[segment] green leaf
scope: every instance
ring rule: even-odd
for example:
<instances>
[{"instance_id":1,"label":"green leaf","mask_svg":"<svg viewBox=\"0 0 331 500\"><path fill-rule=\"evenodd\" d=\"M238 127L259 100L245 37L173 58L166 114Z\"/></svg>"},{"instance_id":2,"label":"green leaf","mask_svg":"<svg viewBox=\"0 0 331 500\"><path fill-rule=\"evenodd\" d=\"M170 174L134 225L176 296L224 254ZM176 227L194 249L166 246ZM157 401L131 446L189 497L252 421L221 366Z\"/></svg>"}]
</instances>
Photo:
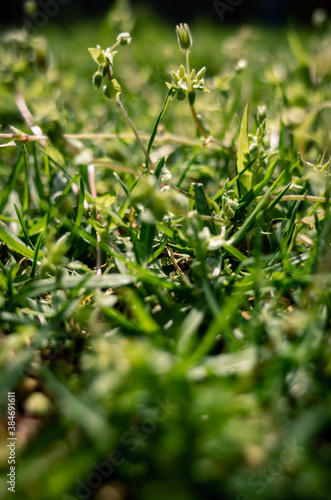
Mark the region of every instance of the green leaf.
<instances>
[{"instance_id":1,"label":"green leaf","mask_svg":"<svg viewBox=\"0 0 331 500\"><path fill-rule=\"evenodd\" d=\"M50 293L58 288L69 289L85 289L92 290L96 288L115 288L134 283L138 280L135 276L122 274L113 273L111 274L104 274L100 276L86 274L77 276L67 276L63 277L59 280L55 278L41 279L37 279L33 280L15 296L15 300L18 304L25 298L29 297L30 298L37 297L46 293Z\"/></svg>"},{"instance_id":2,"label":"green leaf","mask_svg":"<svg viewBox=\"0 0 331 500\"><path fill-rule=\"evenodd\" d=\"M105 57L103 51L95 48L89 48L88 50L91 56L96 63L100 65L105 63L106 62Z\"/></svg>"},{"instance_id":3,"label":"green leaf","mask_svg":"<svg viewBox=\"0 0 331 500\"><path fill-rule=\"evenodd\" d=\"M273 174L279 159L278 156L269 166L266 171L264 177L263 181L262 181L247 192L243 198L241 198L240 203L240 210L247 208L252 201L257 197L262 190L267 184L271 178Z\"/></svg>"},{"instance_id":4,"label":"green leaf","mask_svg":"<svg viewBox=\"0 0 331 500\"><path fill-rule=\"evenodd\" d=\"M304 67L308 66L309 58L309 54L305 48L304 47L302 42L297 33L292 30L288 32L288 36L289 44L293 54L297 60L298 64L302 67Z\"/></svg>"},{"instance_id":5,"label":"green leaf","mask_svg":"<svg viewBox=\"0 0 331 500\"><path fill-rule=\"evenodd\" d=\"M49 217L49 216L50 215L46 214L36 223L29 229L29 235L32 236L33 236L42 232L46 229Z\"/></svg>"},{"instance_id":6,"label":"green leaf","mask_svg":"<svg viewBox=\"0 0 331 500\"><path fill-rule=\"evenodd\" d=\"M10 229L3 227L5 226L0 225L0 241L2 241L9 247L16 252L28 258L33 260L35 252L25 245L22 240L20 240Z\"/></svg>"},{"instance_id":7,"label":"green leaf","mask_svg":"<svg viewBox=\"0 0 331 500\"><path fill-rule=\"evenodd\" d=\"M248 103L245 108L241 125L240 130L239 139L239 143L237 157L237 174L240 174L244 170L246 165L249 152L248 127ZM247 171L241 176L242 177L238 180L237 187L237 193L238 197L240 197L248 192L249 188L250 190L252 173Z\"/></svg>"},{"instance_id":8,"label":"green leaf","mask_svg":"<svg viewBox=\"0 0 331 500\"><path fill-rule=\"evenodd\" d=\"M177 353L181 356L186 356L191 354L196 344L197 338L197 332L203 321L205 314L203 310L192 308L191 310L182 323L179 329L180 334L177 341Z\"/></svg>"},{"instance_id":9,"label":"green leaf","mask_svg":"<svg viewBox=\"0 0 331 500\"><path fill-rule=\"evenodd\" d=\"M80 227L83 215L84 209L84 204L85 194L84 183L82 177L80 179L80 184L79 203L77 216L73 230L73 232Z\"/></svg>"},{"instance_id":10,"label":"green leaf","mask_svg":"<svg viewBox=\"0 0 331 500\"><path fill-rule=\"evenodd\" d=\"M158 162L156 166L155 174L154 174L157 180L156 187L158 189L160 188L162 177L162 170L165 164L165 159L163 155Z\"/></svg>"},{"instance_id":11,"label":"green leaf","mask_svg":"<svg viewBox=\"0 0 331 500\"><path fill-rule=\"evenodd\" d=\"M43 240L43 233L41 233L38 238L35 250L35 255L34 255L32 267L31 272L31 277L32 279L35 275L36 269L38 263L38 259L41 245Z\"/></svg>"},{"instance_id":12,"label":"green leaf","mask_svg":"<svg viewBox=\"0 0 331 500\"><path fill-rule=\"evenodd\" d=\"M276 187L282 179L285 174L285 171L283 171L269 189L268 189L263 197L252 212L246 219L243 224L231 239L229 242L230 245L235 246L244 238L247 233L261 217L262 215L266 215L275 205L273 201L269 206L268 205L266 212L263 212L263 209L267 202L271 194ZM286 187L286 191L287 190L291 184Z\"/></svg>"},{"instance_id":13,"label":"green leaf","mask_svg":"<svg viewBox=\"0 0 331 500\"><path fill-rule=\"evenodd\" d=\"M195 200L197 212L201 215L211 216L211 212L210 208L204 189L203 185L200 183L193 183L194 194L195 196ZM214 225L212 221L208 222L207 223L207 224L212 234L216 234L215 226Z\"/></svg>"},{"instance_id":14,"label":"green leaf","mask_svg":"<svg viewBox=\"0 0 331 500\"><path fill-rule=\"evenodd\" d=\"M79 424L94 441L95 445L100 449L108 448L112 437L111 427L108 425L107 418L97 406L95 401L91 400L87 394L74 394L69 388L67 383L65 384L54 374L50 370L46 368L41 375L49 390L56 396L57 404L68 420L75 424Z\"/></svg>"},{"instance_id":15,"label":"green leaf","mask_svg":"<svg viewBox=\"0 0 331 500\"><path fill-rule=\"evenodd\" d=\"M18 178L21 168L23 164L23 157L24 153L22 149L21 152L13 168L10 176L6 183L4 185L1 191L0 208L0 212L1 212L7 203L10 194L12 190L13 190Z\"/></svg>"},{"instance_id":16,"label":"green leaf","mask_svg":"<svg viewBox=\"0 0 331 500\"><path fill-rule=\"evenodd\" d=\"M144 221L141 225L140 236L138 248L139 256L141 262L145 264L148 260L149 256L152 252L153 248L153 243L156 231L156 227L155 223L152 223Z\"/></svg>"},{"instance_id":17,"label":"green leaf","mask_svg":"<svg viewBox=\"0 0 331 500\"><path fill-rule=\"evenodd\" d=\"M116 79L112 79L111 81L106 84L103 88L103 92L107 98L112 99L116 101L122 91L120 84L118 83Z\"/></svg>"},{"instance_id":18,"label":"green leaf","mask_svg":"<svg viewBox=\"0 0 331 500\"><path fill-rule=\"evenodd\" d=\"M138 293L131 289L128 289L126 293L129 306L132 311L136 321L141 327L142 331L146 334L153 334L157 333L160 329L158 324L151 315L146 307L146 304L143 302Z\"/></svg>"},{"instance_id":19,"label":"green leaf","mask_svg":"<svg viewBox=\"0 0 331 500\"><path fill-rule=\"evenodd\" d=\"M108 213L108 212L112 207L112 206L116 200L116 194L114 190L110 190L110 191L96 198L95 203L97 211L101 214L103 214Z\"/></svg>"},{"instance_id":20,"label":"green leaf","mask_svg":"<svg viewBox=\"0 0 331 500\"><path fill-rule=\"evenodd\" d=\"M166 233L164 233L161 243L160 247L152 253L149 257L148 262L150 263L158 257L163 251L167 243L168 239L168 237ZM162 226L161 230L165 229ZM159 228L160 228L158 224L157 226Z\"/></svg>"},{"instance_id":21,"label":"green leaf","mask_svg":"<svg viewBox=\"0 0 331 500\"><path fill-rule=\"evenodd\" d=\"M34 249L34 247L29 237L29 235L26 227L25 222L21 213L19 209L16 204L14 204L15 210L17 214L22 230L29 246L33 251Z\"/></svg>"},{"instance_id":22,"label":"green leaf","mask_svg":"<svg viewBox=\"0 0 331 500\"><path fill-rule=\"evenodd\" d=\"M169 103L171 97L173 93L173 86L169 84L168 83L169 89L169 91L160 113L154 125L154 127L150 138L149 141L147 149L148 154L150 154L157 131L159 124L162 118L163 117Z\"/></svg>"},{"instance_id":23,"label":"green leaf","mask_svg":"<svg viewBox=\"0 0 331 500\"><path fill-rule=\"evenodd\" d=\"M223 353L220 355L207 357L204 366L215 375L220 377L234 376L234 374L248 375L253 372L253 370L257 363L258 356L257 347L247 347L245 350L229 353Z\"/></svg>"}]
</instances>

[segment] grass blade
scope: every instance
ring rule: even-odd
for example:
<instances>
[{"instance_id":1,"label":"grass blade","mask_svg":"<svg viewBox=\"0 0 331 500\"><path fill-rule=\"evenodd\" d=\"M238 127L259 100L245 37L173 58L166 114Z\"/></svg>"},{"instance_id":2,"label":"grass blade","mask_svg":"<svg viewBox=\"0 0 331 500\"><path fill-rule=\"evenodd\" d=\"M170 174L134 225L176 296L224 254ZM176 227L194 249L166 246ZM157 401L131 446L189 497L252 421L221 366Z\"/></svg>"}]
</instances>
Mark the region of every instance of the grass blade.
<instances>
[{"instance_id":1,"label":"grass blade","mask_svg":"<svg viewBox=\"0 0 331 500\"><path fill-rule=\"evenodd\" d=\"M247 159L249 154L248 126L248 104L247 104L244 111L243 118L241 124L239 138L239 143L237 157L237 173L240 174L244 170L247 163ZM237 184L237 188L239 197L248 192L251 186L251 182L252 174L251 172L246 171L241 177Z\"/></svg>"},{"instance_id":2,"label":"grass blade","mask_svg":"<svg viewBox=\"0 0 331 500\"><path fill-rule=\"evenodd\" d=\"M80 183L79 202L78 211L77 216L73 230L74 233L78 228L79 228L81 224L84 211L84 204L85 194L84 183L82 177L80 177Z\"/></svg>"},{"instance_id":3,"label":"grass blade","mask_svg":"<svg viewBox=\"0 0 331 500\"><path fill-rule=\"evenodd\" d=\"M35 252L23 243L23 241L18 238L11 230L0 225L0 241L2 241L9 247L16 252L28 258L33 260Z\"/></svg>"},{"instance_id":4,"label":"grass blade","mask_svg":"<svg viewBox=\"0 0 331 500\"><path fill-rule=\"evenodd\" d=\"M173 89L171 88L168 93L162 109L156 121L149 141L147 149L148 154L150 154L152 148L159 124L166 110L170 100L173 93Z\"/></svg>"},{"instance_id":5,"label":"grass blade","mask_svg":"<svg viewBox=\"0 0 331 500\"><path fill-rule=\"evenodd\" d=\"M36 269L38 262L39 253L40 249L43 239L43 233L41 233L38 238L36 245L31 272L31 277L32 279L35 275Z\"/></svg>"},{"instance_id":6,"label":"grass blade","mask_svg":"<svg viewBox=\"0 0 331 500\"><path fill-rule=\"evenodd\" d=\"M262 190L268 183L272 176L277 165L278 159L277 157L269 166L266 171L265 174L263 181L262 181L254 187L248 191L240 201L240 210L242 210L246 209L253 200L259 195Z\"/></svg>"},{"instance_id":7,"label":"grass blade","mask_svg":"<svg viewBox=\"0 0 331 500\"><path fill-rule=\"evenodd\" d=\"M193 183L194 194L195 196L195 201L197 212L201 215L211 216L211 212L207 198L207 197L205 193L203 185L200 183ZM215 226L211 220L207 224L212 233L212 234L216 234Z\"/></svg>"},{"instance_id":8,"label":"grass blade","mask_svg":"<svg viewBox=\"0 0 331 500\"><path fill-rule=\"evenodd\" d=\"M247 233L256 222L258 217L260 217L263 209L269 197L277 185L282 179L285 174L284 170L277 179L267 191L263 197L252 212L247 218L243 224L229 242L230 245L235 246L244 238ZM275 205L273 201L268 207L268 211L272 210L270 207ZM288 188L291 186L287 186L287 190Z\"/></svg>"},{"instance_id":9,"label":"grass blade","mask_svg":"<svg viewBox=\"0 0 331 500\"><path fill-rule=\"evenodd\" d=\"M10 176L8 180L4 186L2 190L0 202L0 213L6 205L10 194L12 190L13 190L18 178L21 168L23 164L23 150L21 150L20 154L14 166Z\"/></svg>"},{"instance_id":10,"label":"grass blade","mask_svg":"<svg viewBox=\"0 0 331 500\"><path fill-rule=\"evenodd\" d=\"M21 227L28 244L32 250L35 250L34 246L31 241L26 227L25 222L21 213L19 209L16 204L14 204L15 210L17 214Z\"/></svg>"}]
</instances>

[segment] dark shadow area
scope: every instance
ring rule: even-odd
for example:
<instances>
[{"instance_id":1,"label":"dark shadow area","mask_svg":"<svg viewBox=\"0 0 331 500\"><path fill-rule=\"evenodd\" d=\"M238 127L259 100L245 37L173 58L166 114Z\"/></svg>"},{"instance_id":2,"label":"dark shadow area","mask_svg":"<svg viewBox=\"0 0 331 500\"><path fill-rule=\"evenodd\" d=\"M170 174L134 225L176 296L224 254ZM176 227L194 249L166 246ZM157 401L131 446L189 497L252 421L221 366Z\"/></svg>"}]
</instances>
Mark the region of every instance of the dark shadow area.
<instances>
[{"instance_id":1,"label":"dark shadow area","mask_svg":"<svg viewBox=\"0 0 331 500\"><path fill-rule=\"evenodd\" d=\"M149 7L163 18L173 22L185 21L190 22L202 17L227 24L239 23L248 21L263 22L273 25L280 25L289 20L295 22L310 23L312 12L318 8L322 8L331 14L331 5L329 0L320 0L316 3L310 0L303 1L295 0L209 0L205 2L198 1L182 2L175 0L157 3L150 0L138 0L131 3L134 8ZM46 17L53 18L59 23L69 22L73 20L102 16L116 2L109 0L103 0L96 2L72 0L38 0L37 9L34 15L41 28ZM23 6L24 2L20 0L14 0L3 4L1 10L0 24L14 24L18 26L24 17Z\"/></svg>"}]
</instances>

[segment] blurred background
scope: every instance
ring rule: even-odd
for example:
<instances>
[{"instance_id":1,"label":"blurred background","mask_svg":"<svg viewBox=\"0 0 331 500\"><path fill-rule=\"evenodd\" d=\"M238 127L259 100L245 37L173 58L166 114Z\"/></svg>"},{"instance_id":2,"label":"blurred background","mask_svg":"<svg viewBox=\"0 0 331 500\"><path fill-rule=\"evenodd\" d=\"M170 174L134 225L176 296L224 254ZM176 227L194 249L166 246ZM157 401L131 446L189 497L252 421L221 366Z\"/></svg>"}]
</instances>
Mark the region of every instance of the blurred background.
<instances>
[{"instance_id":1,"label":"blurred background","mask_svg":"<svg viewBox=\"0 0 331 500\"><path fill-rule=\"evenodd\" d=\"M135 0L132 4L138 7L148 7L172 22L193 21L201 17L229 24L238 23L245 21L266 22L270 24L282 24L288 21L295 22L310 23L312 12L318 7L322 8L331 13L331 0L319 0L318 4L311 0L232 0L232 5L236 6L231 8L231 1L224 1L210 0L203 2L197 0L188 2L188 1L169 0L165 2L156 3L151 0ZM38 2L40 10L51 10L57 9L54 4L59 6L56 18L56 23L71 22L76 16L76 19L84 17L101 16L115 2L111 0L101 0L97 2L72 0L42 0ZM19 25L23 16L23 0L15 0L2 5L0 23L2 24L9 23ZM229 8L223 8L226 4Z\"/></svg>"}]
</instances>

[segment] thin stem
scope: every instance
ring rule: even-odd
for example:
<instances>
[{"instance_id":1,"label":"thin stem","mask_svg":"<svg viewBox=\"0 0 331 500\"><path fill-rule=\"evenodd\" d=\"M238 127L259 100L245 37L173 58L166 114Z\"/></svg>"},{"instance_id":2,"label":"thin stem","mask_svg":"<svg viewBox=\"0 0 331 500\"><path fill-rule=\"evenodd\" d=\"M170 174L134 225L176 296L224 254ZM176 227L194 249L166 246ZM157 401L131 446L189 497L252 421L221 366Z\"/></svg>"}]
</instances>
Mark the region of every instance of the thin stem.
<instances>
[{"instance_id":1,"label":"thin stem","mask_svg":"<svg viewBox=\"0 0 331 500\"><path fill-rule=\"evenodd\" d=\"M22 94L18 91L14 92L14 97L16 105L25 122L35 136L42 136L43 134L41 129L38 125L34 125L33 122L33 117L30 111L27 106L24 98ZM43 138L42 140L41 138L40 143L43 147L46 147L46 142Z\"/></svg>"},{"instance_id":2,"label":"thin stem","mask_svg":"<svg viewBox=\"0 0 331 500\"><path fill-rule=\"evenodd\" d=\"M212 143L217 144L220 148L225 149L226 149L234 154L238 153L237 152L233 147L227 146L222 142L209 135L208 134L204 129L196 113L195 108L194 106L190 106L191 112L194 120L199 131L201 135L207 139L209 140L205 142L205 146L208 143Z\"/></svg>"},{"instance_id":3,"label":"thin stem","mask_svg":"<svg viewBox=\"0 0 331 500\"><path fill-rule=\"evenodd\" d=\"M155 142L162 143L175 143L194 147L198 146L207 147L218 150L222 148L229 150L235 154L236 152L234 148L227 146L213 137L208 137L208 141L201 143L201 140L168 133L157 134L154 140ZM129 133L82 133L80 134L63 134L63 138L68 140L72 139L85 140L96 140L119 139L129 140L135 137ZM24 142L39 142L44 140L47 141L50 139L45 135L38 136L26 134L18 135L20 134L14 134L0 133L0 138L9 139L15 139ZM139 135L141 139L148 140L150 136L146 132Z\"/></svg>"},{"instance_id":4,"label":"thin stem","mask_svg":"<svg viewBox=\"0 0 331 500\"><path fill-rule=\"evenodd\" d=\"M285 195L280 199L283 201L296 201L298 200L312 202L326 203L328 198L324 197L317 196L303 195ZM271 196L270 199L274 199L277 197L275 196Z\"/></svg>"},{"instance_id":5,"label":"thin stem","mask_svg":"<svg viewBox=\"0 0 331 500\"><path fill-rule=\"evenodd\" d=\"M200 133L200 134L206 138L208 138L208 134L204 129L196 113L195 108L194 106L190 106L191 111L193 118Z\"/></svg>"},{"instance_id":6,"label":"thin stem","mask_svg":"<svg viewBox=\"0 0 331 500\"><path fill-rule=\"evenodd\" d=\"M120 41L118 41L111 47L110 47L109 51L112 52L119 44L120 46Z\"/></svg>"},{"instance_id":7,"label":"thin stem","mask_svg":"<svg viewBox=\"0 0 331 500\"><path fill-rule=\"evenodd\" d=\"M191 84L190 73L191 75L190 67L190 63L189 58L190 52L188 49L186 52L186 69L187 79L188 87L188 91L191 91L192 87L191 88Z\"/></svg>"},{"instance_id":8,"label":"thin stem","mask_svg":"<svg viewBox=\"0 0 331 500\"><path fill-rule=\"evenodd\" d=\"M95 183L95 168L93 164L89 164L91 165L88 165L88 177L91 194L93 199L97 198L97 195ZM96 241L97 239L96 251L97 255L96 256L96 275L101 277L102 271L101 246L100 248L101 239L98 233L96 233ZM99 218L98 213L96 213L97 219Z\"/></svg>"},{"instance_id":9,"label":"thin stem","mask_svg":"<svg viewBox=\"0 0 331 500\"><path fill-rule=\"evenodd\" d=\"M149 164L152 171L154 172L156 168L147 151L143 143L142 142L137 130L127 113L119 98L116 98L116 103L123 116L131 128L141 149L143 152Z\"/></svg>"},{"instance_id":10,"label":"thin stem","mask_svg":"<svg viewBox=\"0 0 331 500\"><path fill-rule=\"evenodd\" d=\"M259 160L258 160L260 152L260 147L261 145L259 143L258 149L256 155L256 160L253 164L252 167L252 171L251 184L250 189L253 189L257 181L256 182L258 172L259 170Z\"/></svg>"}]
</instances>

